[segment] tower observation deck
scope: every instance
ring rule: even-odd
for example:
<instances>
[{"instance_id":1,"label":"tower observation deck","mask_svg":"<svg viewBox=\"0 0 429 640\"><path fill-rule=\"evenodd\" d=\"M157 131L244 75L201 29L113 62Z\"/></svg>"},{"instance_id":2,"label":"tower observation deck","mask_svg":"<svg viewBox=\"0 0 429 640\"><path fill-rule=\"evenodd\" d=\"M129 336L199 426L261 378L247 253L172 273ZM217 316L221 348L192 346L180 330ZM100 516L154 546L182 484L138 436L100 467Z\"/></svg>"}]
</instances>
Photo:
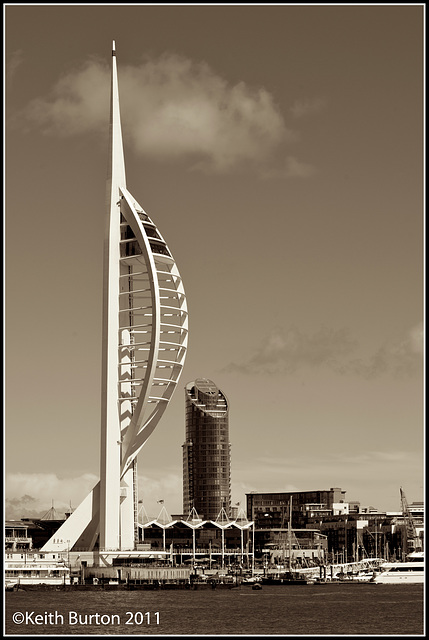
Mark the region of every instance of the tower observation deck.
<instances>
[{"instance_id":1,"label":"tower observation deck","mask_svg":"<svg viewBox=\"0 0 429 640\"><path fill-rule=\"evenodd\" d=\"M127 189L121 129L115 43L113 43L110 124L110 162L103 270L103 310L100 480L89 495L44 546L42 550L63 550L70 549L131 550L135 548L137 503L136 486L136 459L144 444L157 425L170 401L183 369L188 339L188 315L183 283L169 247L154 222Z\"/></svg>"}]
</instances>

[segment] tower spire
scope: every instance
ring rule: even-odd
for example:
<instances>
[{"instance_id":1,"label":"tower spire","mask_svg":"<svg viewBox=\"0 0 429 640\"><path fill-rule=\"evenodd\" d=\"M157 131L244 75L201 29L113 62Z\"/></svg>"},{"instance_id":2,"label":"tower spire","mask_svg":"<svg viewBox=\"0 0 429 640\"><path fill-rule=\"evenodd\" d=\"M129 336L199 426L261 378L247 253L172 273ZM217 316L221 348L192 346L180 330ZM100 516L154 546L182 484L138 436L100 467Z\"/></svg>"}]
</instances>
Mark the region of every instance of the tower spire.
<instances>
[{"instance_id":1,"label":"tower spire","mask_svg":"<svg viewBox=\"0 0 429 640\"><path fill-rule=\"evenodd\" d=\"M117 391L119 384L118 355L120 255L120 215L121 189L125 189L126 185L124 157L121 126L115 42L113 40L112 59L111 92L109 138L110 136L110 156L108 182L106 231L104 249L103 317L102 358L101 447L100 470L100 548L120 548L120 533L118 517L120 497L120 457L121 427L117 404Z\"/></svg>"},{"instance_id":2,"label":"tower spire","mask_svg":"<svg viewBox=\"0 0 429 640\"><path fill-rule=\"evenodd\" d=\"M119 100L119 96L115 41L112 42L112 63L111 86L110 123L110 170L109 175L112 199L118 196L111 204L116 206L119 196L119 187L126 187L125 168L123 146L121 123Z\"/></svg>"}]
</instances>

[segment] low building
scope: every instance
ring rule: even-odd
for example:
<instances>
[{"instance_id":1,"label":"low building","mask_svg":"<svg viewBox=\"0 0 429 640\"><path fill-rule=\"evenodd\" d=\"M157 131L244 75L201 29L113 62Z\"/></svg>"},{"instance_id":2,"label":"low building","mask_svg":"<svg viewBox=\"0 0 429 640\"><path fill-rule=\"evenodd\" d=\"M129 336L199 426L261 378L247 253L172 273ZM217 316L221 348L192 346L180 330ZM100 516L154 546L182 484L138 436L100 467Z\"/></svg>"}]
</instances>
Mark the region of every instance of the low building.
<instances>
[{"instance_id":1,"label":"low building","mask_svg":"<svg viewBox=\"0 0 429 640\"><path fill-rule=\"evenodd\" d=\"M32 549L33 543L32 538L28 532L28 525L21 521L10 520L5 522L5 549L7 553L13 553L19 551L28 551Z\"/></svg>"},{"instance_id":2,"label":"low building","mask_svg":"<svg viewBox=\"0 0 429 640\"><path fill-rule=\"evenodd\" d=\"M64 523L64 519L25 518L22 518L21 522L27 527L28 533L32 540L32 546L36 549L41 549L44 545L60 527Z\"/></svg>"}]
</instances>

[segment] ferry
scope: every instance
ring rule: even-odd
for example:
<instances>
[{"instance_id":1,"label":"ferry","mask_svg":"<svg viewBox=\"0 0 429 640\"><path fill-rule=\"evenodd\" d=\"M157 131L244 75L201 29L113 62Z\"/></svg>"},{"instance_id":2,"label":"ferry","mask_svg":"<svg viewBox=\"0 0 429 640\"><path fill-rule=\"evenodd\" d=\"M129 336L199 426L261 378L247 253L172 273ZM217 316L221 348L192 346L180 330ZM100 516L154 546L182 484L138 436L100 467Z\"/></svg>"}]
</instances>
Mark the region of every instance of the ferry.
<instances>
[{"instance_id":1,"label":"ferry","mask_svg":"<svg viewBox=\"0 0 429 640\"><path fill-rule=\"evenodd\" d=\"M377 584L424 583L425 574L424 567L424 551L414 551L407 556L405 562L399 562L385 563L380 566L380 572L375 575L371 581Z\"/></svg>"},{"instance_id":2,"label":"ferry","mask_svg":"<svg viewBox=\"0 0 429 640\"><path fill-rule=\"evenodd\" d=\"M61 557L56 553L21 553L6 553L5 564L5 588L8 590L17 588L27 585L70 585L70 569Z\"/></svg>"}]
</instances>

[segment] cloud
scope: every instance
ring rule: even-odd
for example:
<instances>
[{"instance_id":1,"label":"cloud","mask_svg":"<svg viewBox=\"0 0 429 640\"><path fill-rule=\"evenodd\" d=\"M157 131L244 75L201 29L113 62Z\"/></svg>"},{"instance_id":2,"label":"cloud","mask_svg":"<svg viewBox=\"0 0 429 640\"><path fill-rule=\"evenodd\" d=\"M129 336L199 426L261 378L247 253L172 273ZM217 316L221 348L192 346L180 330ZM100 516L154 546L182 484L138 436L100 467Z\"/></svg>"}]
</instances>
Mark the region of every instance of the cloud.
<instances>
[{"instance_id":1,"label":"cloud","mask_svg":"<svg viewBox=\"0 0 429 640\"><path fill-rule=\"evenodd\" d=\"M319 112L326 108L327 104L327 100L324 98L317 98L312 100L297 100L290 109L292 115L296 118L300 118L305 116L314 114Z\"/></svg>"},{"instance_id":2,"label":"cloud","mask_svg":"<svg viewBox=\"0 0 429 640\"><path fill-rule=\"evenodd\" d=\"M184 158L192 169L207 172L226 172L244 166L263 167L273 163L278 152L285 145L296 138L296 134L287 128L283 116L272 95L264 87L252 87L243 82L231 85L204 62L196 62L174 53L166 53L155 59L147 59L139 66L120 67L119 82L124 137L139 155L162 160ZM45 134L66 136L87 133L91 131L106 133L107 129L110 85L110 70L104 62L94 58L59 79L48 96L32 100L19 116L27 122L40 127ZM282 174L291 177L311 175L311 167L289 156Z\"/></svg>"},{"instance_id":3,"label":"cloud","mask_svg":"<svg viewBox=\"0 0 429 640\"><path fill-rule=\"evenodd\" d=\"M19 519L23 517L42 517L46 513L47 509L41 509L37 499L32 496L26 494L18 498L6 498L5 504L6 508L6 515L7 519Z\"/></svg>"},{"instance_id":4,"label":"cloud","mask_svg":"<svg viewBox=\"0 0 429 640\"><path fill-rule=\"evenodd\" d=\"M174 54L165 54L155 61L150 61L138 69L129 67L121 72L121 86L128 85L129 91L123 91L121 95L125 95L124 111L128 113L126 121L134 126L134 141L137 151L155 156L186 156L195 161L195 167L207 170L227 170L241 163L256 158L260 161L266 160L281 141L287 140L288 134L282 116L271 95L264 88L252 88L241 82L232 87L204 62L198 63Z\"/></svg>"},{"instance_id":5,"label":"cloud","mask_svg":"<svg viewBox=\"0 0 429 640\"><path fill-rule=\"evenodd\" d=\"M341 375L354 374L370 380L383 374L392 374L396 376L412 376L418 374L422 369L423 333L422 324L412 328L403 339L383 345L371 356L365 359L351 357L359 344L350 334L349 329L335 329L323 327L312 335L307 334L293 326L288 328L276 327L265 337L249 359L240 363L232 362L224 369L230 372L274 374L291 374L304 367L316 368L325 367Z\"/></svg>"},{"instance_id":6,"label":"cloud","mask_svg":"<svg viewBox=\"0 0 429 640\"><path fill-rule=\"evenodd\" d=\"M227 371L239 371L243 373L261 373L270 374L293 373L302 366L319 367L323 365L333 366L339 357L349 353L355 347L356 342L352 340L346 329L334 330L323 327L312 335L307 335L296 327L292 326L288 328L278 327L274 328L269 335L265 337L251 358L242 364L233 363L228 366Z\"/></svg>"},{"instance_id":7,"label":"cloud","mask_svg":"<svg viewBox=\"0 0 429 640\"><path fill-rule=\"evenodd\" d=\"M32 124L40 127L43 133L49 135L69 136L79 134L85 134L91 131L105 132L108 124L110 97L110 72L107 65L95 59L90 59L80 69L66 74L58 80L48 97L33 99L19 115L23 119Z\"/></svg>"},{"instance_id":8,"label":"cloud","mask_svg":"<svg viewBox=\"0 0 429 640\"><path fill-rule=\"evenodd\" d=\"M351 373L362 376L367 379L372 379L386 373L390 373L398 377L413 376L423 371L423 326L421 323L410 329L404 337L396 341L391 341L383 345L377 350L375 354L366 360L360 359L353 359L340 365L337 369L339 373L346 374Z\"/></svg>"},{"instance_id":9,"label":"cloud","mask_svg":"<svg viewBox=\"0 0 429 640\"><path fill-rule=\"evenodd\" d=\"M96 475L88 473L77 477L61 478L53 473L11 473L6 475L6 519L19 519L23 517L42 517L53 505L60 519L72 504L74 510L91 491L99 479ZM182 495L182 478L178 473L170 472L164 470L160 472L159 478L139 475L138 480L139 484L138 495L149 517L153 518L158 515L162 507L157 501L164 500L164 505L169 513L181 513Z\"/></svg>"},{"instance_id":10,"label":"cloud","mask_svg":"<svg viewBox=\"0 0 429 640\"><path fill-rule=\"evenodd\" d=\"M60 478L54 473L11 473L6 475L6 489L5 493L6 503L6 518L11 519L19 519L23 517L42 517L53 505L58 514L59 519L63 517L65 511L69 511L70 503L74 509L79 504L93 488L98 480L94 474L84 474L76 478Z\"/></svg>"},{"instance_id":11,"label":"cloud","mask_svg":"<svg viewBox=\"0 0 429 640\"><path fill-rule=\"evenodd\" d=\"M6 65L6 72L7 80L10 81L14 78L18 69L24 61L24 54L22 49L19 49L12 52Z\"/></svg>"}]
</instances>

